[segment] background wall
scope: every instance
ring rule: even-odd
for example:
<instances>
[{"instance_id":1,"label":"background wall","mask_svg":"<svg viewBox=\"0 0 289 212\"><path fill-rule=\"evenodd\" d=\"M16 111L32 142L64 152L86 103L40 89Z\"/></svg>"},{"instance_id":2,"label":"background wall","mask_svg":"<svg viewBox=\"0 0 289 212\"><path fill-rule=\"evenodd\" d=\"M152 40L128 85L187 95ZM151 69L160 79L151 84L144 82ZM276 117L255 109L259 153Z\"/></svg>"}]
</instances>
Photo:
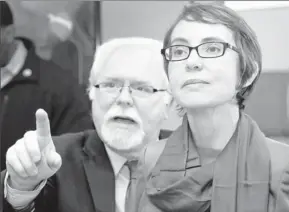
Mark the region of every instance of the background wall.
<instances>
[{"instance_id":1,"label":"background wall","mask_svg":"<svg viewBox=\"0 0 289 212\"><path fill-rule=\"evenodd\" d=\"M102 40L105 41L109 39L117 37L130 36L138 36L149 37L162 40L166 31L170 25L174 20L179 12L187 1L103 1L102 4L101 16L102 18Z\"/></svg>"},{"instance_id":2,"label":"background wall","mask_svg":"<svg viewBox=\"0 0 289 212\"><path fill-rule=\"evenodd\" d=\"M289 18L289 7L285 7L283 8L279 8L259 10L247 11L238 12L248 23L255 31L258 37L263 53L263 72L285 72L289 73L289 28L288 24Z\"/></svg>"},{"instance_id":3,"label":"background wall","mask_svg":"<svg viewBox=\"0 0 289 212\"><path fill-rule=\"evenodd\" d=\"M241 11L239 13L255 31L259 39L263 53L263 74L254 92L248 102L247 112L255 118L265 132L270 135L289 135L289 119L287 115L289 105L286 105L288 91L287 91L289 80L289 29L288 25L289 17L289 6L283 8L279 8L249 11ZM104 1L102 4L102 40L105 41L112 38L127 36L138 36L151 37L157 39L162 40L166 31L187 1ZM164 124L164 128L169 129L175 129L180 123L180 118L173 112L171 112L170 119Z\"/></svg>"},{"instance_id":4,"label":"background wall","mask_svg":"<svg viewBox=\"0 0 289 212\"><path fill-rule=\"evenodd\" d=\"M170 25L175 19L181 10L183 6L187 1L102 1L102 11L101 15L102 19L102 42L115 37L132 36L139 36L150 37L162 40L166 31ZM255 31L259 39L263 52L263 62L264 71L284 71L289 72L289 60L288 56L289 40L289 29L288 25L289 15L289 7L283 7L285 8L280 8L246 11L241 11L239 13Z\"/></svg>"}]
</instances>

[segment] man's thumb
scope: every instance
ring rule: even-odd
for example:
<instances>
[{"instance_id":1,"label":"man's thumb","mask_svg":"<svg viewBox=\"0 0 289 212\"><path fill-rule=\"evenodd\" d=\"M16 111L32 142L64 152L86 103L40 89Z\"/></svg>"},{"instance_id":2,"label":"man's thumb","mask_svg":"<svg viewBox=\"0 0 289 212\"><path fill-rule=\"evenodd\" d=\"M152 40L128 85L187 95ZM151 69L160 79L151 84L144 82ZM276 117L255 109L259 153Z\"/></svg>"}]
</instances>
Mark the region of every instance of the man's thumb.
<instances>
[{"instance_id":1,"label":"man's thumb","mask_svg":"<svg viewBox=\"0 0 289 212\"><path fill-rule=\"evenodd\" d=\"M47 164L51 170L55 173L60 168L62 164L62 160L60 155L56 152L55 151L51 151L47 154L46 158L47 156L46 160Z\"/></svg>"}]
</instances>

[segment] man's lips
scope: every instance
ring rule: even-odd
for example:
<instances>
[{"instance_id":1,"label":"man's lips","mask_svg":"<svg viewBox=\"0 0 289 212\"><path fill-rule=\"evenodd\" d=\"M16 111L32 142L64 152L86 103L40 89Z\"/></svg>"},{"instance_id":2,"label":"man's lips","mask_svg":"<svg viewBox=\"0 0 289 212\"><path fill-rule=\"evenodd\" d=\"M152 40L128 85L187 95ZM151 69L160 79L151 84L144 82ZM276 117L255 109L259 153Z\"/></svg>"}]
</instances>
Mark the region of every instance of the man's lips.
<instances>
[{"instance_id":1,"label":"man's lips","mask_svg":"<svg viewBox=\"0 0 289 212\"><path fill-rule=\"evenodd\" d=\"M182 84L182 88L188 85L201 84L209 84L209 82L203 80L197 79L190 79L186 81L185 81L183 85Z\"/></svg>"},{"instance_id":2,"label":"man's lips","mask_svg":"<svg viewBox=\"0 0 289 212\"><path fill-rule=\"evenodd\" d=\"M137 124L137 123L133 118L126 116L113 116L111 120L118 123L129 124Z\"/></svg>"}]
</instances>

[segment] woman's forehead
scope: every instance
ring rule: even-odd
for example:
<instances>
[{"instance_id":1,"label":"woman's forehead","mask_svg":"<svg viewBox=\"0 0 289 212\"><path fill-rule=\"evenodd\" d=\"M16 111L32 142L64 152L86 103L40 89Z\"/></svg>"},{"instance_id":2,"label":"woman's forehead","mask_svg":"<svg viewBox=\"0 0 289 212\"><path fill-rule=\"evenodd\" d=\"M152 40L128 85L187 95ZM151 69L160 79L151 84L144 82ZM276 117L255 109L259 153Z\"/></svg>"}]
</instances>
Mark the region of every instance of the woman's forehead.
<instances>
[{"instance_id":1,"label":"woman's forehead","mask_svg":"<svg viewBox=\"0 0 289 212\"><path fill-rule=\"evenodd\" d=\"M210 24L199 22L193 21L189 21L181 20L176 26L172 33L171 38L171 45L176 44L185 44L194 46L199 44L201 43L213 41L225 42L229 43L233 45L235 44L233 32L228 28L225 26L221 24Z\"/></svg>"}]
</instances>

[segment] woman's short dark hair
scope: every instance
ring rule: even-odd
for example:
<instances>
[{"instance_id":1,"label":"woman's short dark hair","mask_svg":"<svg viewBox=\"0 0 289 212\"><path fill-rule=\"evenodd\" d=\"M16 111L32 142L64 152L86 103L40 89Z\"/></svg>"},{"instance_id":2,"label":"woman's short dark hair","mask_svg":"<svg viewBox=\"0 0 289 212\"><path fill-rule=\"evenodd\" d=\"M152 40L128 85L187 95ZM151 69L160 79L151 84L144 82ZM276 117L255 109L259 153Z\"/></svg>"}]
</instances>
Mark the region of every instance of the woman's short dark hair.
<instances>
[{"instance_id":1,"label":"woman's short dark hair","mask_svg":"<svg viewBox=\"0 0 289 212\"><path fill-rule=\"evenodd\" d=\"M195 21L208 24L221 24L232 30L234 37L236 45L240 52L240 76L241 82L238 88L238 92L236 96L237 101L240 109L244 109L244 102L251 92L256 82L260 75L262 67L262 58L260 46L257 40L257 37L255 33L242 17L237 14L236 12L229 8L224 5L217 3L192 3L184 7L181 13L167 32L164 39L163 47L165 48L171 45L171 36L173 31L180 21L184 20L187 21ZM255 71L259 72L252 84L246 87L243 87L247 80L252 76ZM164 63L166 72L168 73L168 62L164 58ZM258 67L255 66L257 62ZM256 70L257 67L260 70Z\"/></svg>"}]
</instances>

